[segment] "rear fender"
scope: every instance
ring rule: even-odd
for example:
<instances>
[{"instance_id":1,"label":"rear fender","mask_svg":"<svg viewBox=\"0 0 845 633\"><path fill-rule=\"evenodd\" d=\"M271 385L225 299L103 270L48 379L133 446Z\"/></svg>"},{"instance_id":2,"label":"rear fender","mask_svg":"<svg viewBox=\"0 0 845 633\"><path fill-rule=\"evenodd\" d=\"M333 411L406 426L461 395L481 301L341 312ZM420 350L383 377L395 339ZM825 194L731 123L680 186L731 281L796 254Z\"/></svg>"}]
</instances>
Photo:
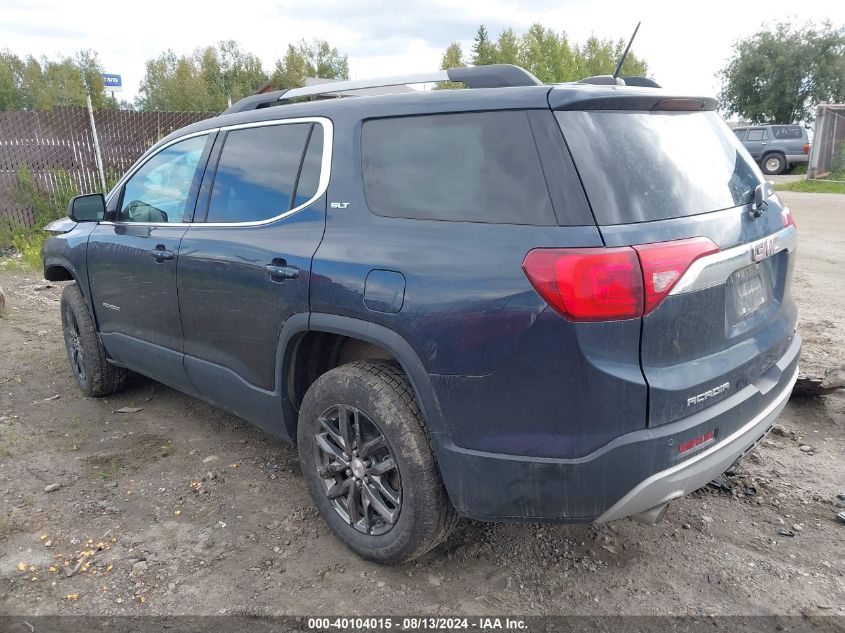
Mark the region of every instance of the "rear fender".
<instances>
[{"instance_id":1,"label":"rear fender","mask_svg":"<svg viewBox=\"0 0 845 633\"><path fill-rule=\"evenodd\" d=\"M442 416L428 375L422 362L408 342L397 333L383 326L353 318L322 313L311 313L309 322L304 319L289 319L283 328L278 355L279 368L277 372L278 388L283 396L284 417L289 437L296 438L297 414L284 386L288 384L289 376L288 368L293 350L292 342L295 336L306 331L320 331L352 337L377 345L391 353L397 360L408 378L432 436L443 432Z\"/></svg>"}]
</instances>

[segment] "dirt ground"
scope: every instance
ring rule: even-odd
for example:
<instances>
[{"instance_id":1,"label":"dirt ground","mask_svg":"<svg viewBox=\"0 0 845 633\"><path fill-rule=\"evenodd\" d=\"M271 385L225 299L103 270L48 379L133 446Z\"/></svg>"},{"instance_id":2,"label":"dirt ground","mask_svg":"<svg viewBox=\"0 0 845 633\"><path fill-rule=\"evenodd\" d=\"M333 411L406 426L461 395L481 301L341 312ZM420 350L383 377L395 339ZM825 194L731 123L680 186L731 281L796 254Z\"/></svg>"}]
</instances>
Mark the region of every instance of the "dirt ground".
<instances>
[{"instance_id":1,"label":"dirt ground","mask_svg":"<svg viewBox=\"0 0 845 633\"><path fill-rule=\"evenodd\" d=\"M47 287L36 273L0 269L0 285L6 290L6 316L0 319L0 614L469 614L845 614L845 525L835 518L845 507L836 494L845 492L845 395L790 402L773 434L727 480L731 491L708 487L672 505L663 524L649 528L626 520L602 526L463 523L448 543L416 562L391 569L362 561L337 542L313 509L292 448L233 417L154 382L137 377L123 394L99 400L80 397L69 372L60 332L58 305L61 283ZM799 255L793 288L800 308L804 371L811 374L845 361L845 196L789 193L782 196L793 208L800 231Z\"/></svg>"}]
</instances>

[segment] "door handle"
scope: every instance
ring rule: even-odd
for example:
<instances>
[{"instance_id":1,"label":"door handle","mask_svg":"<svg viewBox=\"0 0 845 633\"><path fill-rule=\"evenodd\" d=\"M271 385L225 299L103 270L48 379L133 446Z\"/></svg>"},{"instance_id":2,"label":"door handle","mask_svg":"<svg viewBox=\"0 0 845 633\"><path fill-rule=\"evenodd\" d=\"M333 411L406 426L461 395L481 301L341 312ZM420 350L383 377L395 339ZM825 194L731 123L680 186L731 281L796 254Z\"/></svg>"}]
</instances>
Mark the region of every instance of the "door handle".
<instances>
[{"instance_id":1,"label":"door handle","mask_svg":"<svg viewBox=\"0 0 845 633\"><path fill-rule=\"evenodd\" d=\"M295 279L299 277L300 269L294 266L289 266L284 259L274 259L272 263L264 266L266 272L274 282L280 282L289 279Z\"/></svg>"},{"instance_id":2,"label":"door handle","mask_svg":"<svg viewBox=\"0 0 845 633\"><path fill-rule=\"evenodd\" d=\"M150 251L150 255L154 258L157 263L161 263L168 260L175 260L175 254L172 250L167 250L163 244L158 244L155 248Z\"/></svg>"},{"instance_id":3,"label":"door handle","mask_svg":"<svg viewBox=\"0 0 845 633\"><path fill-rule=\"evenodd\" d=\"M767 145L767 142L761 142L761 145Z\"/></svg>"}]
</instances>

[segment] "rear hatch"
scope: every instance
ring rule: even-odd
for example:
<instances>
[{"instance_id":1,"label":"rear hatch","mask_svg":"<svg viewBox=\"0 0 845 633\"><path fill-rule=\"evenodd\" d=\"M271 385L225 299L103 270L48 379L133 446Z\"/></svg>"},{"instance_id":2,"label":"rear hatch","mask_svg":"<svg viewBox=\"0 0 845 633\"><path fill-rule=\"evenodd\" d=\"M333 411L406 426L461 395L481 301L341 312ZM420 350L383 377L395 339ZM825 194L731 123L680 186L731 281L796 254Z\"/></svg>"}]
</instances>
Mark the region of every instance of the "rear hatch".
<instances>
[{"instance_id":1,"label":"rear hatch","mask_svg":"<svg viewBox=\"0 0 845 633\"><path fill-rule=\"evenodd\" d=\"M773 365L783 356L793 339L797 314L789 289L796 233L789 212L774 193L757 209L754 204L755 189L765 181L752 159L714 110L712 100L675 99L637 94L636 98L593 99L586 107L552 91L549 99L574 160L606 247L633 247L640 261L645 295L640 342L641 367L648 386L648 426L658 426L684 418L725 399L753 384L761 392L771 388Z\"/></svg>"},{"instance_id":2,"label":"rear hatch","mask_svg":"<svg viewBox=\"0 0 845 633\"><path fill-rule=\"evenodd\" d=\"M774 125L770 127L773 137L772 148L782 150L788 156L794 156L805 155L809 153L809 144L806 130L803 126L797 125Z\"/></svg>"}]
</instances>

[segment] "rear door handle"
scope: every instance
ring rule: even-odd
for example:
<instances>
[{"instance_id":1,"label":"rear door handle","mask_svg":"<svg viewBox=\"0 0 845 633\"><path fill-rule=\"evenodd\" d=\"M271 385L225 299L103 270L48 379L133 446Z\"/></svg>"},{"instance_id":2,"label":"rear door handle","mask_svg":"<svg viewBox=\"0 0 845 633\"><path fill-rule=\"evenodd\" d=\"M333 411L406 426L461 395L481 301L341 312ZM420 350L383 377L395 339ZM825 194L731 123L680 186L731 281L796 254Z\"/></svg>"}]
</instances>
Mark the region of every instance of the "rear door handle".
<instances>
[{"instance_id":1,"label":"rear door handle","mask_svg":"<svg viewBox=\"0 0 845 633\"><path fill-rule=\"evenodd\" d=\"M155 259L158 264L167 260L171 260L175 259L175 254L173 251L167 250L163 244L157 244L155 248L150 251L150 255Z\"/></svg>"},{"instance_id":2,"label":"rear door handle","mask_svg":"<svg viewBox=\"0 0 845 633\"><path fill-rule=\"evenodd\" d=\"M289 279L295 279L299 277L300 269L294 266L289 266L284 259L274 259L272 264L265 265L265 270L272 280L276 282L280 282Z\"/></svg>"}]
</instances>

